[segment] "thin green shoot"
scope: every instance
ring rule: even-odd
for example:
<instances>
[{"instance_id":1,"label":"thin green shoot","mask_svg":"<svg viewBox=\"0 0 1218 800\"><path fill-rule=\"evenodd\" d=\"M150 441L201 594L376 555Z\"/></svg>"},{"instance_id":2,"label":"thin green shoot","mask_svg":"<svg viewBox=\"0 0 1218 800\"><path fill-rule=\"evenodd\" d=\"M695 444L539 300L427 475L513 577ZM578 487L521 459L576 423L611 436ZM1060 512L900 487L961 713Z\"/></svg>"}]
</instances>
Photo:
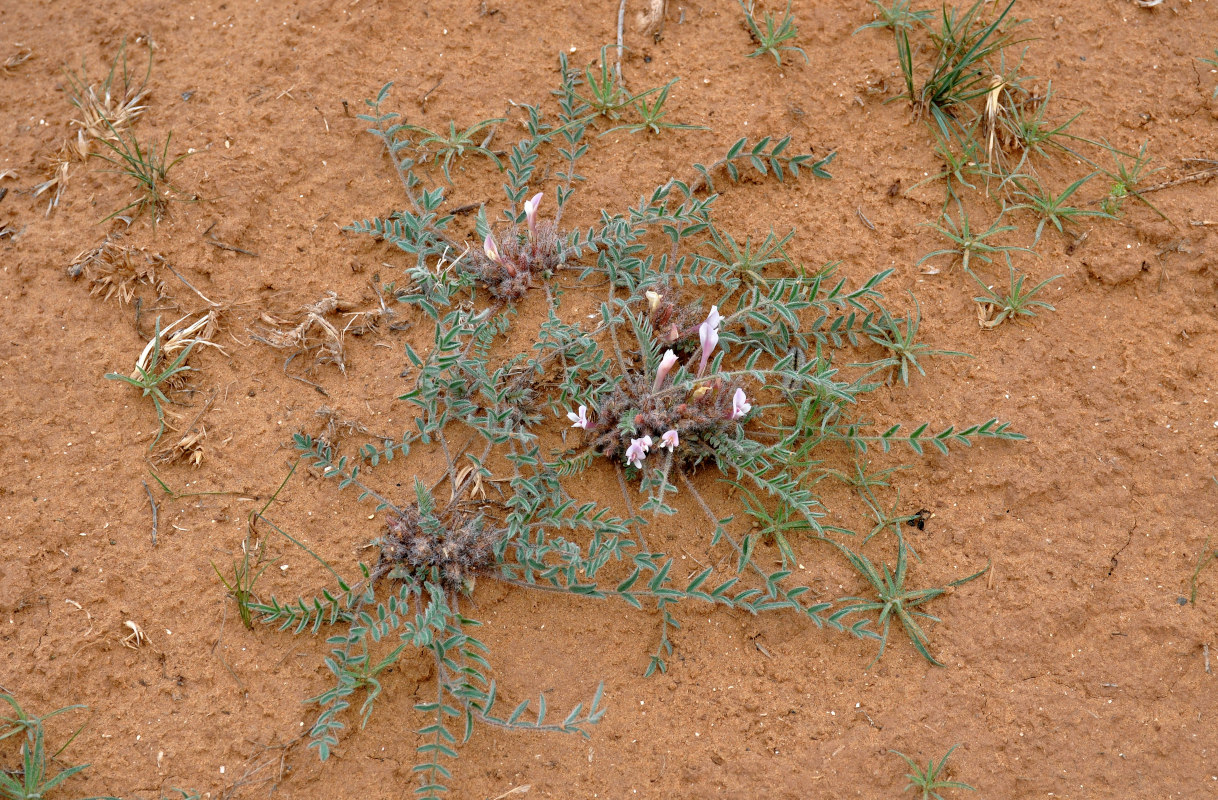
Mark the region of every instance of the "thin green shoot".
<instances>
[{"instance_id":1,"label":"thin green shoot","mask_svg":"<svg viewBox=\"0 0 1218 800\"><path fill-rule=\"evenodd\" d=\"M1034 299L1035 295L1052 282L1065 276L1055 275L1029 288L1024 289L1025 275L1017 273L1013 266L1008 265L1010 274L1009 287L1006 294L1001 294L985 284L976 274L968 269L968 273L982 288L986 295L973 298L976 302L990 308L985 320L981 323L984 328L993 329L1008 319L1013 320L1019 317L1037 317L1035 309L1054 311L1055 307L1046 301Z\"/></svg>"},{"instance_id":2,"label":"thin green shoot","mask_svg":"<svg viewBox=\"0 0 1218 800\"><path fill-rule=\"evenodd\" d=\"M757 47L755 51L749 54L750 58L769 54L774 58L777 65L782 66L782 51L797 52L805 58L805 64L809 62L806 52L800 47L786 44L797 37L798 33L791 11L789 0L780 21L772 12L766 12L763 24L759 24L755 16L755 0L737 0L744 12L746 25L750 35Z\"/></svg>"},{"instance_id":3,"label":"thin green shoot","mask_svg":"<svg viewBox=\"0 0 1218 800\"><path fill-rule=\"evenodd\" d=\"M1068 132L1069 128L1084 112L1078 113L1061 123L1053 123L1045 119L1052 96L1052 85L1050 81L1044 97L1029 111L1026 103L1008 103L1001 118L1008 138L1021 152L1020 159L1013 168L1007 170L1008 175L1017 175L1022 173L1032 157L1047 161L1052 150L1070 155L1094 167L1094 162L1068 145L1073 141L1100 146L1097 142Z\"/></svg>"},{"instance_id":4,"label":"thin green shoot","mask_svg":"<svg viewBox=\"0 0 1218 800\"><path fill-rule=\"evenodd\" d=\"M1211 548L1211 538L1207 537L1202 553L1198 560L1196 567L1190 579L1190 603L1195 605L1198 592L1198 583L1201 572L1210 562L1218 560L1218 550Z\"/></svg>"},{"instance_id":5,"label":"thin green shoot","mask_svg":"<svg viewBox=\"0 0 1218 800\"><path fill-rule=\"evenodd\" d=\"M88 154L90 140L110 139L113 134L110 129L124 130L146 111L147 106L141 104L149 93L148 85L152 67L152 48L149 40L148 63L144 76L138 82L128 67L126 40L124 40L105 77L97 84L90 82L86 65L82 63L80 72L64 68L64 73L67 79L67 92L69 101L81 113L81 119L73 120L80 130L76 147L82 158Z\"/></svg>"},{"instance_id":6,"label":"thin green shoot","mask_svg":"<svg viewBox=\"0 0 1218 800\"><path fill-rule=\"evenodd\" d=\"M226 579L214 562L211 562L216 573L232 598L237 603L240 617L244 626L249 630L253 630L253 614L249 604L258 600L254 592L254 585L274 559L268 559L266 553L265 540L259 539L251 546L251 542L256 536L255 529L256 521L262 517L276 499L293 475L300 461L295 461L284 479L260 510L250 510L247 519L247 533L241 544L242 560L232 562L233 577L231 581Z\"/></svg>"},{"instance_id":7,"label":"thin green shoot","mask_svg":"<svg viewBox=\"0 0 1218 800\"><path fill-rule=\"evenodd\" d=\"M142 395L152 399L158 418L158 434L148 449L153 450L159 441L165 429L164 406L170 402L161 385L173 378L193 369L184 363L199 340L193 338L169 363L164 363L168 357L163 350L163 339L159 316L155 326L151 355L146 366L137 364L136 371L137 377L115 373L104 374L106 379L123 381L133 387L141 390Z\"/></svg>"},{"instance_id":8,"label":"thin green shoot","mask_svg":"<svg viewBox=\"0 0 1218 800\"><path fill-rule=\"evenodd\" d=\"M927 765L924 769L910 757L896 750L889 750L889 752L902 758L912 772L906 774L911 782L905 787L905 791L913 789L920 793L920 800L944 800L937 790L946 789L961 789L971 791L975 791L974 787L961 782L944 780L941 777L946 761L959 745L951 747L944 756L936 763L933 758L929 759Z\"/></svg>"},{"instance_id":9,"label":"thin green shoot","mask_svg":"<svg viewBox=\"0 0 1218 800\"><path fill-rule=\"evenodd\" d=\"M709 246L715 251L717 258L713 260L725 267L732 273L752 283L763 283L765 279L763 273L766 266L773 264L790 264L790 258L784 249L794 236L794 228L782 237L778 237L772 230L755 246L750 235L742 245L728 233L711 226Z\"/></svg>"},{"instance_id":10,"label":"thin green shoot","mask_svg":"<svg viewBox=\"0 0 1218 800\"><path fill-rule=\"evenodd\" d=\"M1002 27L1015 1L1011 0L988 26L981 17L988 4L985 0L976 0L963 14L944 6L939 31L932 31L934 55L924 79L919 80L914 60L916 49L911 42L908 27L894 29L900 66L906 87L905 98L911 102L916 117L928 115L934 119L945 139L951 139L954 131L960 131L962 125L955 115L956 110L987 94L990 90L994 71L986 63L997 56L1014 41L1011 29Z\"/></svg>"},{"instance_id":11,"label":"thin green shoot","mask_svg":"<svg viewBox=\"0 0 1218 800\"><path fill-rule=\"evenodd\" d=\"M1211 59L1207 58L1198 58L1198 60L1212 67L1211 73L1218 72L1218 48L1216 48L1214 52L1215 58ZM1218 85L1216 85L1213 91L1212 97L1218 97Z\"/></svg>"},{"instance_id":12,"label":"thin green shoot","mask_svg":"<svg viewBox=\"0 0 1218 800\"><path fill-rule=\"evenodd\" d=\"M1101 202L1101 209L1115 217L1120 215L1125 199L1131 197L1145 205L1166 221L1171 221L1163 212L1147 200L1136 188L1150 175L1160 170L1145 171L1153 157L1146 154L1147 146L1144 142L1137 155L1126 154L1109 147L1115 161L1115 170L1111 172L1105 170L1104 174L1113 181L1108 194ZM1133 160L1127 162L1122 156Z\"/></svg>"},{"instance_id":13,"label":"thin green shoot","mask_svg":"<svg viewBox=\"0 0 1218 800\"><path fill-rule=\"evenodd\" d=\"M620 118L619 111L627 107L641 96L631 96L623 86L616 71L610 67L610 60L606 54L609 44L601 47L599 67L595 72L592 66L586 67L584 79L589 94L587 98L577 94L575 96L597 115L615 120ZM657 91L660 87L648 91Z\"/></svg>"},{"instance_id":14,"label":"thin green shoot","mask_svg":"<svg viewBox=\"0 0 1218 800\"><path fill-rule=\"evenodd\" d=\"M273 561L266 558L265 542L261 539L251 546L248 537L241 542L242 556L240 561L234 560L232 564L233 576L231 580L226 578L214 562L210 562L214 570L231 597L237 603L239 615L243 625L249 630L253 630L253 618L249 603L257 601L253 586Z\"/></svg>"},{"instance_id":15,"label":"thin green shoot","mask_svg":"<svg viewBox=\"0 0 1218 800\"><path fill-rule=\"evenodd\" d=\"M55 715L85 707L78 705L67 706L39 717L31 715L24 711L12 695L0 692L0 699L13 708L13 716L0 716L0 740L19 734L25 734L20 749L21 764L15 769L0 769L0 797L4 800L39 800L68 779L88 768L89 764L72 766L51 775L50 763L73 741L83 728L79 728L55 753L47 754L43 721Z\"/></svg>"}]
</instances>

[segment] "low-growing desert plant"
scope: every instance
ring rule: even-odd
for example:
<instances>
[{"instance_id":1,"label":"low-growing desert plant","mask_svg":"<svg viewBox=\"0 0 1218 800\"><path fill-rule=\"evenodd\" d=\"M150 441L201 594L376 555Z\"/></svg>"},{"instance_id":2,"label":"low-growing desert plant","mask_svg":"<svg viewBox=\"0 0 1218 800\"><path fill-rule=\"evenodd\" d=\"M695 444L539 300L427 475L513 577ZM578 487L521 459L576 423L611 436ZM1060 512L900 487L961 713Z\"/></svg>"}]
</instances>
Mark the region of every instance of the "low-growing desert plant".
<instances>
[{"instance_id":1,"label":"low-growing desert plant","mask_svg":"<svg viewBox=\"0 0 1218 800\"><path fill-rule=\"evenodd\" d=\"M497 155L483 144L479 144L476 137L488 128L492 128L503 122L503 118L480 120L463 130L458 130L455 122L450 121L448 133L437 133L417 125L402 124L398 130L418 137L418 142L409 142L415 151L415 162L422 164L430 160L439 162L447 180L451 183L450 169L454 160L467 154L480 155L494 162L502 170L502 164ZM408 141L401 141L400 145L405 146ZM483 142L487 141L488 135L483 137Z\"/></svg>"},{"instance_id":2,"label":"low-growing desert plant","mask_svg":"<svg viewBox=\"0 0 1218 800\"><path fill-rule=\"evenodd\" d=\"M943 255L959 256L964 271L970 270L970 261L974 258L985 263L992 263L994 255L1003 254L1009 265L1011 252L1034 252L1027 248L1011 245L992 243L988 239L1017 230L1017 226L1001 224L1006 209L1003 209L985 231L973 232L970 217L962 205L958 205L958 221L945 213L942 218L943 225L928 223L929 226L951 241L954 246L932 251L924 256L917 262L919 266L928 260Z\"/></svg>"},{"instance_id":3,"label":"low-growing desert plant","mask_svg":"<svg viewBox=\"0 0 1218 800\"><path fill-rule=\"evenodd\" d=\"M310 597L251 605L263 621L301 632L327 630L333 686L314 700L321 708L310 737L323 759L333 751L352 703L366 722L392 663L418 652L436 663L429 699L415 708L430 721L419 731L421 796L441 793L458 737L449 727L463 723L466 739L475 725L585 734L604 712L600 690L559 722L547 721L545 699L500 714L489 652L471 633L478 624L464 600L478 580L654 610L659 624L658 643L647 660L646 675L667 669L680 607L693 603L721 604L744 613L783 613L883 644L895 616L931 664L920 606L948 589L905 589L907 547L898 535L897 573L879 572L845 543L850 532L822 524L824 511L814 490L826 452L906 445L913 449L1023 438L998 420L928 434L929 425L876 427L852 413L858 398L881 387L871 376L890 369L907 381L923 356L940 354L915 341L921 312L893 317L879 288L891 271L881 271L852 286L829 265L813 269L792 263L786 248L796 234L729 235L716 216L711 176L721 170L737 181L741 163L768 177L829 176L823 168L833 158L789 153L790 140L737 141L721 159L693 167L694 183L669 179L620 212L603 211L589 228L561 229L562 212L582 179L577 170L598 111L579 94L579 77L563 61L556 118L538 106L520 106L525 134L507 150L502 213L477 213L473 243L456 233L443 186L432 186L398 148L396 115L384 111L388 85L369 104L367 120L400 177L408 205L387 217L357 221L348 230L375 236L408 255L393 295L410 309L429 346L405 345L407 389L399 398L410 407L414 423L398 437L366 441L355 453L341 454L329 440L299 433L295 445L321 475L374 500L385 521L374 564L362 565L354 582L319 558L338 584ZM876 589L880 600L823 600L787 568L803 548L827 546ZM708 565L694 571L646 537L649 521L683 506L705 515ZM377 490L369 477L421 448L440 458L431 484L418 475L405 499ZM745 534L713 511L700 489L717 481L744 489L745 508L762 526ZM623 513L581 497L581 473L600 469L619 481ZM541 320L524 351L505 352L500 342L520 325L517 308L539 306ZM556 210L536 182L542 158L557 159ZM843 353L860 354L879 346L890 354L878 362L843 364ZM785 560L778 570L759 549L773 541ZM435 495L447 483L447 503Z\"/></svg>"},{"instance_id":4,"label":"low-growing desert plant","mask_svg":"<svg viewBox=\"0 0 1218 800\"><path fill-rule=\"evenodd\" d=\"M129 69L126 39L115 56L105 77L95 82L88 77L87 65L83 63L79 72L65 67L64 71L68 84L66 88L69 101L79 112L80 118L72 121L79 129L75 146L81 159L89 157L93 141L114 142L148 109L144 103L150 93L149 83L153 63L151 43L149 41L147 66L141 79Z\"/></svg>"},{"instance_id":5,"label":"low-growing desert plant","mask_svg":"<svg viewBox=\"0 0 1218 800\"><path fill-rule=\"evenodd\" d=\"M1015 179L1014 183L1017 188L1017 198L1023 201L1014 206L1012 210L1027 209L1040 219L1035 231L1034 244L1039 241L1046 223L1051 223L1060 233L1065 234L1065 225L1075 223L1081 218L1086 217L1113 218L1110 213L1102 209L1090 209L1077 206L1067 205L1067 200L1099 173L1093 172L1076 180L1060 193L1055 195L1034 178L1029 178L1025 180Z\"/></svg>"},{"instance_id":6,"label":"low-growing desert plant","mask_svg":"<svg viewBox=\"0 0 1218 800\"><path fill-rule=\"evenodd\" d=\"M919 800L944 800L938 790L949 789L959 789L975 791L974 787L961 782L941 779L947 759L959 745L952 746L937 763L932 757L924 768L906 754L893 750L888 751L902 758L912 772L906 774L910 781L904 791L914 790L919 796Z\"/></svg>"},{"instance_id":7,"label":"low-growing desert plant","mask_svg":"<svg viewBox=\"0 0 1218 800\"><path fill-rule=\"evenodd\" d=\"M910 0L894 0L890 6L885 6L881 0L869 0L876 10L878 16L873 22L865 24L856 29L853 33L872 28L886 28L895 31L899 29L910 29L920 25L925 26L934 16L934 12L928 9L920 10L914 10L910 8Z\"/></svg>"},{"instance_id":8,"label":"low-growing desert plant","mask_svg":"<svg viewBox=\"0 0 1218 800\"><path fill-rule=\"evenodd\" d=\"M870 374L890 370L901 379L903 384L909 385L910 366L925 376L925 371L918 359L922 357L947 355L968 357L968 354L956 351L936 350L916 340L921 321L920 303L911 295L914 305L910 313L898 318L885 308L875 319L872 329L867 332L868 338L888 351L888 355L880 360L857 365L868 369Z\"/></svg>"},{"instance_id":9,"label":"low-growing desert plant","mask_svg":"<svg viewBox=\"0 0 1218 800\"><path fill-rule=\"evenodd\" d=\"M898 59L906 89L903 98L909 101L917 116L926 116L934 122L945 140L968 137L969 115L962 112L991 91L996 70L986 63L998 58L1004 49L1015 41L1013 30L1019 23L1005 24L1016 0L1010 0L991 22L985 22L986 0L976 0L963 13L944 4L938 29L928 27L933 44L930 61L924 65L915 62L918 51L910 40L911 26L899 25L892 27L897 46Z\"/></svg>"}]
</instances>

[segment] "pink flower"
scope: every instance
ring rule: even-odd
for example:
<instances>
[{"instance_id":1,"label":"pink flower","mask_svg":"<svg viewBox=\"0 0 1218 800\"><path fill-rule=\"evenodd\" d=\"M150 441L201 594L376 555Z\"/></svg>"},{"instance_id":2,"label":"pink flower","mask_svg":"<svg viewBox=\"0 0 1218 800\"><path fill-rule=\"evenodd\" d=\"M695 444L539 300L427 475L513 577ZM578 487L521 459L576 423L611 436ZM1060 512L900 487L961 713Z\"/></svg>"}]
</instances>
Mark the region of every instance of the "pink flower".
<instances>
[{"instance_id":1,"label":"pink flower","mask_svg":"<svg viewBox=\"0 0 1218 800\"><path fill-rule=\"evenodd\" d=\"M492 235L488 234L484 240L484 251L488 259L493 262L502 265L503 261L500 252Z\"/></svg>"},{"instance_id":2,"label":"pink flower","mask_svg":"<svg viewBox=\"0 0 1218 800\"><path fill-rule=\"evenodd\" d=\"M524 203L524 207L526 216L526 221L531 241L536 242L536 220L538 208L544 196L544 192L539 192L532 198Z\"/></svg>"},{"instance_id":3,"label":"pink flower","mask_svg":"<svg viewBox=\"0 0 1218 800\"><path fill-rule=\"evenodd\" d=\"M503 260L497 244L489 233L484 240L484 252L489 260L503 267L511 276L515 277L517 273L513 265Z\"/></svg>"},{"instance_id":4,"label":"pink flower","mask_svg":"<svg viewBox=\"0 0 1218 800\"><path fill-rule=\"evenodd\" d=\"M567 418L573 422L572 427L580 428L584 430L588 430L592 424L587 416L587 405L580 405L578 409L578 413L574 412L567 412Z\"/></svg>"},{"instance_id":5,"label":"pink flower","mask_svg":"<svg viewBox=\"0 0 1218 800\"><path fill-rule=\"evenodd\" d=\"M660 447L664 447L668 449L671 454L679 444L679 438L678 433L674 428L662 434Z\"/></svg>"},{"instance_id":6,"label":"pink flower","mask_svg":"<svg viewBox=\"0 0 1218 800\"><path fill-rule=\"evenodd\" d=\"M702 353L697 377L701 377L705 370L714 349L719 339L718 332L721 317L716 306L712 306L706 321L699 326L699 335Z\"/></svg>"},{"instance_id":7,"label":"pink flower","mask_svg":"<svg viewBox=\"0 0 1218 800\"><path fill-rule=\"evenodd\" d=\"M631 443L626 452L626 457L629 463L636 468L641 469L646 455L652 444L652 440L650 436L643 436L645 437L632 439Z\"/></svg>"},{"instance_id":8,"label":"pink flower","mask_svg":"<svg viewBox=\"0 0 1218 800\"><path fill-rule=\"evenodd\" d=\"M734 392L730 419L735 420L741 418L751 411L752 406L747 400L745 393L742 388L737 388Z\"/></svg>"},{"instance_id":9,"label":"pink flower","mask_svg":"<svg viewBox=\"0 0 1218 800\"><path fill-rule=\"evenodd\" d=\"M658 367L655 381L653 387L653 391L658 391L661 387L664 381L679 358L672 349L668 349L664 355Z\"/></svg>"}]
</instances>

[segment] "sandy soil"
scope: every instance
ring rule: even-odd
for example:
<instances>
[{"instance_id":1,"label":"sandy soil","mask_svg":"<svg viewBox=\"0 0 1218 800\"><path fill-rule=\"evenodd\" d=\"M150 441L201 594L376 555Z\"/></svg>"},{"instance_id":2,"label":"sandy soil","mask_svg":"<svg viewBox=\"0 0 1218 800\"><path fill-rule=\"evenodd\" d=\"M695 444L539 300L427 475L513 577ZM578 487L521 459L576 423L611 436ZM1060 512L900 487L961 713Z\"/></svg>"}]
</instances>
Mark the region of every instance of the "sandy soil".
<instances>
[{"instance_id":1,"label":"sandy soil","mask_svg":"<svg viewBox=\"0 0 1218 800\"><path fill-rule=\"evenodd\" d=\"M992 563L991 573L934 603L933 647L946 668L927 665L900 635L873 669L874 645L792 620L687 608L667 675L641 677L657 635L655 616L480 583L475 598L503 694L519 700L546 690L557 709L580 701L603 679L610 711L589 740L478 729L453 768L452 797L493 798L526 784L528 797L896 797L906 783L896 749L925 760L960 742L948 772L988 797L1218 797L1218 695L1207 658L1217 659L1218 568L1201 574L1196 604L1187 603L1189 578L1218 517L1218 223L1218 183L1195 179L1150 195L1170 222L1133 203L1119 221L1087 220L1082 241L1047 230L1034 258L1017 262L1037 279L1063 274L1048 292L1057 312L988 332L978 328L973 286L958 269L926 276L915 263L943 241L925 225L938 211L939 187L890 198L939 167L928 132L902 103L891 35L855 29L873 18L870 5L836 0L793 5L808 63L754 59L735 2L671 2L658 43L627 22L624 76L636 88L675 78L672 116L712 130L608 136L592 147L568 222L585 226L745 135L792 135L795 147L836 156L833 181L749 182L725 191L720 210L740 232L798 229L790 252L807 265L836 260L854 281L891 266L890 298L912 289L923 306L923 342L976 357L927 360L927 375L869 395L863 415L882 422L1011 420L1028 437L925 458L876 457L875 466L911 463L898 479L903 507L934 512L924 529L907 533L924 560L912 568L917 585L939 585ZM403 254L341 229L352 220L386 213L402 199L382 152L354 115L385 81L397 82L392 106L430 127L503 115L513 102L551 102L560 50L582 67L615 37L617 3L453 2L49 2L5 3L0 18L0 60L28 48L33 57L0 73L1 184L0 293L4 300L0 350L0 686L35 711L83 702L89 711L55 719L60 738L88 722L62 758L93 766L53 796L159 797L180 786L214 797L406 797L412 790L417 703L431 670L411 659L384 677L385 693L367 729L347 731L335 758L322 765L300 738L316 711L304 701L327 687L322 640L242 627L210 564L228 565L245 534L247 512L264 504L293 463L292 432L320 430L319 405L389 434L410 426L400 375L411 331L348 337L346 372L323 365L309 375L329 395L283 374L284 354L250 340L265 318L291 319L329 290L359 309L375 307L373 281L402 280ZM1061 119L1082 111L1073 131L1134 151L1146 141L1162 183L1196 171L1181 160L1218 154L1218 77L1199 61L1218 43L1218 10L1211 1L1170 0L1147 10L1124 0L1025 2L1026 71L1052 87ZM147 112L134 126L142 140L173 132L173 148L195 151L171 174L198 202L176 203L154 231L145 214L124 241L165 257L163 290L136 284L139 312L69 276L68 264L125 224L98 221L128 201L129 184L98 161L72 162L58 208L33 195L74 130L63 68L87 60L91 76L136 36L156 46ZM192 390L173 393L179 428L205 409L199 464L152 465L175 492L227 492L173 498L151 480L148 448L157 426L150 402L103 374L130 370L154 323L207 307L200 294L226 305L214 349L193 355ZM334 564L352 568L381 526L367 507L300 470L268 512ZM319 589L327 576L280 538L258 592L283 598ZM498 174L473 160L450 196L451 207L501 199ZM801 562L833 597L861 587L820 549L799 542ZM695 555L706 540L700 516L660 523L656 534ZM842 489L828 488L825 500L847 528L863 525L862 508ZM377 476L383 486L431 473L427 455ZM621 500L611 471L591 472L587 489L610 505ZM721 514L735 506L709 477L703 485ZM131 619L151 640L136 650L122 644ZM1079 174L1065 161L1044 170L1051 180ZM160 509L155 546L147 485ZM520 307L524 321L545 307L534 297Z\"/></svg>"}]
</instances>

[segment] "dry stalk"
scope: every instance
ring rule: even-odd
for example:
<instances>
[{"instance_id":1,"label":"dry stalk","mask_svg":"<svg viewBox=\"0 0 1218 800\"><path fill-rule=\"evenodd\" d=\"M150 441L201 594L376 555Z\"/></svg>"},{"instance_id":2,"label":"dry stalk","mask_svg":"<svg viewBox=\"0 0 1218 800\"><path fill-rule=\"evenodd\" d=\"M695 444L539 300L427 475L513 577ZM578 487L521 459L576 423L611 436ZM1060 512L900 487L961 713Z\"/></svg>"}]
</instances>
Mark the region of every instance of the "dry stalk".
<instances>
[{"instance_id":1,"label":"dry stalk","mask_svg":"<svg viewBox=\"0 0 1218 800\"><path fill-rule=\"evenodd\" d=\"M159 358L161 364L170 363L183 351L196 345L207 345L215 348L227 356L223 348L211 341L217 326L217 315L213 308L189 324L179 328L191 315L184 316L166 326L160 330L159 345ZM153 353L158 349L156 336L147 343L136 363L136 368L131 377L138 380L142 374L156 366L151 363ZM180 373L166 381L166 388L170 389L179 388L185 381L184 373Z\"/></svg>"},{"instance_id":2,"label":"dry stalk","mask_svg":"<svg viewBox=\"0 0 1218 800\"><path fill-rule=\"evenodd\" d=\"M11 72L31 58L33 54L31 48L20 48L17 53L8 57L0 66L0 70L6 73Z\"/></svg>"},{"instance_id":3,"label":"dry stalk","mask_svg":"<svg viewBox=\"0 0 1218 800\"><path fill-rule=\"evenodd\" d=\"M364 311L353 311L353 305L340 300L335 292L329 291L315 303L303 307L304 317L291 328L284 330L276 326L291 325L289 321L276 318L266 313L261 314L262 321L269 326L257 332L251 331L251 338L277 349L293 349L295 355L312 353L317 364L335 363L345 375L345 334L360 335L376 330L382 319L394 316L381 297L378 308ZM346 314L349 318L341 330L326 317L336 314Z\"/></svg>"}]
</instances>

